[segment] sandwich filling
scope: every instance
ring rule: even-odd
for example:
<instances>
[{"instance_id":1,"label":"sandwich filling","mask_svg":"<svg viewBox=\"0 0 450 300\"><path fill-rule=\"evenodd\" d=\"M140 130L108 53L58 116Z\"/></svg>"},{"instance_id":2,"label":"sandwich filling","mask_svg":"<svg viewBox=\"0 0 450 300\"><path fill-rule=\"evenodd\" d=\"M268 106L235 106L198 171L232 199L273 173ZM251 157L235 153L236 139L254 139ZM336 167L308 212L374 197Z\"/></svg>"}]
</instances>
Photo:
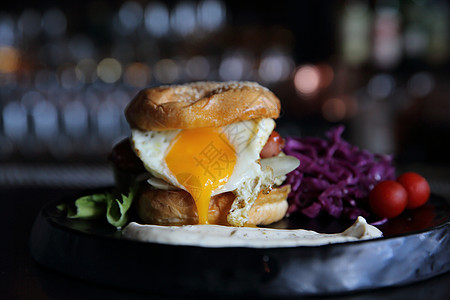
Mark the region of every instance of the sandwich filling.
<instances>
[{"instance_id":1,"label":"sandwich filling","mask_svg":"<svg viewBox=\"0 0 450 300\"><path fill-rule=\"evenodd\" d=\"M199 129L184 130L179 133L174 140L165 158L166 164L171 173L175 175L177 181L184 189L190 193L196 203L200 224L207 224L209 204L213 190L217 190L225 185L232 174L236 163L236 153L235 149L217 128L197 128Z\"/></svg>"},{"instance_id":2,"label":"sandwich filling","mask_svg":"<svg viewBox=\"0 0 450 300\"><path fill-rule=\"evenodd\" d=\"M244 226L248 219L248 212L261 191L269 190L276 181L281 182L280 178L285 174L274 174L272 167L260 164L260 153L268 139L275 126L275 121L269 118L237 122L218 128L200 128L184 130L150 131L132 130L131 140L135 152L143 162L144 166L151 176L148 182L160 189L182 189L190 193L195 201L200 224L208 224L208 209L211 196L227 192L233 192L236 196L227 219L232 226Z\"/></svg>"}]
</instances>

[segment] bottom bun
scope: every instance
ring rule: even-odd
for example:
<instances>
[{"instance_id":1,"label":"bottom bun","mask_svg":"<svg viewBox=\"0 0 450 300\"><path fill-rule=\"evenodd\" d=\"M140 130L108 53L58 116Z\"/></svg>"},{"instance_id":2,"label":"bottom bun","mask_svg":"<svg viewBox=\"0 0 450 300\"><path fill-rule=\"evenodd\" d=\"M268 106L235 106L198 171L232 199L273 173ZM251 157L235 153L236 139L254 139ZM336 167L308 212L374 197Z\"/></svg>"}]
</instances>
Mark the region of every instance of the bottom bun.
<instances>
[{"instance_id":1,"label":"bottom bun","mask_svg":"<svg viewBox=\"0 0 450 300\"><path fill-rule=\"evenodd\" d=\"M155 190L146 185L140 192L136 204L137 214L142 221L147 224L170 225L187 225L198 224L198 218L197 209L194 201L190 194L183 190L170 191L160 190ZM281 220L285 215L288 207L287 198L290 191L290 185L284 186L272 189L269 194L260 193L249 212L247 225L267 225ZM227 216L235 197L232 192L228 192L211 197L208 215L208 224L228 225Z\"/></svg>"}]
</instances>

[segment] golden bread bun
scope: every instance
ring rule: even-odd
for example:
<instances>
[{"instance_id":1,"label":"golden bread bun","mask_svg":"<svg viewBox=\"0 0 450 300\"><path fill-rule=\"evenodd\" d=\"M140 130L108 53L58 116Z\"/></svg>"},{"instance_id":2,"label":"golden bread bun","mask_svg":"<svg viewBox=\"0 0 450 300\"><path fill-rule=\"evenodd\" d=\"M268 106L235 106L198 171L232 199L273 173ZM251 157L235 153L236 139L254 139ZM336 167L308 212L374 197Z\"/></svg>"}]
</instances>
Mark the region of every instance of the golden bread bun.
<instances>
[{"instance_id":1,"label":"golden bread bun","mask_svg":"<svg viewBox=\"0 0 450 300\"><path fill-rule=\"evenodd\" d=\"M235 122L259 118L278 118L280 111L280 101L271 91L254 82L195 82L190 84L163 86L143 90L130 102L125 111L126 118L131 127L144 131L155 130L159 131L177 129L188 129L206 127L221 127Z\"/></svg>"},{"instance_id":2,"label":"golden bread bun","mask_svg":"<svg viewBox=\"0 0 450 300\"><path fill-rule=\"evenodd\" d=\"M148 224L171 225L179 225L198 224L197 208L191 195L187 192L183 190L168 191L158 190L154 190L148 187L144 187L138 196L137 203L137 214L144 223ZM290 185L272 189L269 194L260 193L254 204L250 210L248 215L249 219L246 225L267 225L280 220L285 216L288 207L287 198L290 191ZM208 215L208 220L209 224L229 225L227 221L227 216L235 197L232 192L228 192L211 197Z\"/></svg>"}]
</instances>

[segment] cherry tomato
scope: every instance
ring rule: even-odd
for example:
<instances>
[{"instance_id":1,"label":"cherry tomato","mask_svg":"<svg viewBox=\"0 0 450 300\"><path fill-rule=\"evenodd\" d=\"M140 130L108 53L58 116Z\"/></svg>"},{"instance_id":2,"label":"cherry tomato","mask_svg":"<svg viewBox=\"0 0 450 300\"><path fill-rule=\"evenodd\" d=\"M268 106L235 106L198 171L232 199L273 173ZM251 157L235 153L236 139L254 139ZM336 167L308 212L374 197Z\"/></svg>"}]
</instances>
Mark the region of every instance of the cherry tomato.
<instances>
[{"instance_id":1,"label":"cherry tomato","mask_svg":"<svg viewBox=\"0 0 450 300\"><path fill-rule=\"evenodd\" d=\"M399 215L403 212L406 207L407 203L407 192L405 188L399 183L395 181L391 180L387 180L379 183L373 188L369 195L369 203L372 210L377 216L384 218L393 218Z\"/></svg>"},{"instance_id":2,"label":"cherry tomato","mask_svg":"<svg viewBox=\"0 0 450 300\"><path fill-rule=\"evenodd\" d=\"M406 209L413 209L419 207L423 205L428 201L430 194L430 187L426 179L420 175L414 172L406 172L397 178L397 182L398 182L407 190L408 199Z\"/></svg>"}]
</instances>

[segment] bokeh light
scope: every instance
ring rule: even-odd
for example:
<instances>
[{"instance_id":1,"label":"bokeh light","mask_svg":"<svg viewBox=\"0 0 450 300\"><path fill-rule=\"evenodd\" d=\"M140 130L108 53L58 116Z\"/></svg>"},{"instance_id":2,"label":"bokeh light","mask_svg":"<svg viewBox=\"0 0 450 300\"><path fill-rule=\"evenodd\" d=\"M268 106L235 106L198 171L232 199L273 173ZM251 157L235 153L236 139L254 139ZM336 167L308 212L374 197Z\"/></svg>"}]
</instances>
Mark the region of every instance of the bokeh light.
<instances>
[{"instance_id":1,"label":"bokeh light","mask_svg":"<svg viewBox=\"0 0 450 300\"><path fill-rule=\"evenodd\" d=\"M345 103L342 99L338 98L330 98L325 101L322 106L322 111L323 117L327 120L331 122L335 122L342 121L345 117L347 112L347 108Z\"/></svg>"},{"instance_id":2,"label":"bokeh light","mask_svg":"<svg viewBox=\"0 0 450 300\"><path fill-rule=\"evenodd\" d=\"M224 54L221 62L219 68L219 75L221 79L226 81L233 80L246 80L252 76L252 59L250 55L244 51L239 50L235 50Z\"/></svg>"},{"instance_id":3,"label":"bokeh light","mask_svg":"<svg viewBox=\"0 0 450 300\"><path fill-rule=\"evenodd\" d=\"M80 87L81 81L80 81L76 71L76 65L71 63L67 63L62 65L58 68L58 76L61 87L68 90L73 89Z\"/></svg>"},{"instance_id":4,"label":"bokeh light","mask_svg":"<svg viewBox=\"0 0 450 300\"><path fill-rule=\"evenodd\" d=\"M52 37L57 37L61 36L65 33L67 25L67 20L65 15L61 9L55 8L51 8L44 13L42 20L42 28L46 34Z\"/></svg>"},{"instance_id":5,"label":"bokeh light","mask_svg":"<svg viewBox=\"0 0 450 300\"><path fill-rule=\"evenodd\" d=\"M119 80L122 74L122 67L119 61L113 58L106 58L101 61L100 62L97 67L97 73L99 78L106 83L113 83Z\"/></svg>"},{"instance_id":6,"label":"bokeh light","mask_svg":"<svg viewBox=\"0 0 450 300\"><path fill-rule=\"evenodd\" d=\"M201 26L203 30L212 31L216 30L220 28L224 25L226 16L226 8L223 2L214 0L207 0L199 2L197 10L198 20L199 25Z\"/></svg>"},{"instance_id":7,"label":"bokeh light","mask_svg":"<svg viewBox=\"0 0 450 300\"><path fill-rule=\"evenodd\" d=\"M207 78L209 74L210 70L210 64L208 60L204 57L202 56L194 56L189 59L186 64L186 72L189 77L194 80L203 80Z\"/></svg>"},{"instance_id":8,"label":"bokeh light","mask_svg":"<svg viewBox=\"0 0 450 300\"><path fill-rule=\"evenodd\" d=\"M19 20L18 21L18 28L20 32L24 38L32 38L32 39L36 38L39 34L42 28L41 25L41 14L37 11L33 9L25 9L20 16Z\"/></svg>"},{"instance_id":9,"label":"bokeh light","mask_svg":"<svg viewBox=\"0 0 450 300\"><path fill-rule=\"evenodd\" d=\"M9 137L14 140L19 140L23 138L26 134L28 129L28 122L26 113L18 102L10 102L4 106L2 115L3 119L3 128L5 135Z\"/></svg>"},{"instance_id":10,"label":"bokeh light","mask_svg":"<svg viewBox=\"0 0 450 300\"><path fill-rule=\"evenodd\" d=\"M53 104L49 102L44 100L39 102L33 107L32 114L33 121L34 127L34 131L37 137L42 140L49 141L58 134L58 115L57 110Z\"/></svg>"},{"instance_id":11,"label":"bokeh light","mask_svg":"<svg viewBox=\"0 0 450 300\"><path fill-rule=\"evenodd\" d=\"M69 44L69 50L72 57L76 61L84 59L94 59L96 55L96 47L95 49L94 41L90 38L88 36L79 34L70 39Z\"/></svg>"},{"instance_id":12,"label":"bokeh light","mask_svg":"<svg viewBox=\"0 0 450 300\"><path fill-rule=\"evenodd\" d=\"M15 36L16 29L14 20L11 15L5 14L4 14L0 12L0 45L7 45L11 46L14 45L16 39Z\"/></svg>"},{"instance_id":13,"label":"bokeh light","mask_svg":"<svg viewBox=\"0 0 450 300\"><path fill-rule=\"evenodd\" d=\"M318 68L312 65L304 65L299 67L295 73L294 78L294 84L296 89L301 95L306 97L310 97L314 95L318 92L320 84L320 72Z\"/></svg>"},{"instance_id":14,"label":"bokeh light","mask_svg":"<svg viewBox=\"0 0 450 300\"><path fill-rule=\"evenodd\" d=\"M319 83L320 88L325 88L329 86L333 81L334 77L334 73L333 69L330 64L323 63L323 64L316 65L319 70L320 74L320 85Z\"/></svg>"},{"instance_id":15,"label":"bokeh light","mask_svg":"<svg viewBox=\"0 0 450 300\"><path fill-rule=\"evenodd\" d=\"M81 59L77 64L75 69L76 75L78 79L79 80L84 83L87 84L93 83L98 77L97 72L97 64L94 60L90 59Z\"/></svg>"},{"instance_id":16,"label":"bokeh light","mask_svg":"<svg viewBox=\"0 0 450 300\"><path fill-rule=\"evenodd\" d=\"M130 32L136 30L142 22L144 13L142 8L140 4L136 2L132 1L128 1L123 3L119 10L118 14L120 22L123 27L126 31L126 32Z\"/></svg>"},{"instance_id":17,"label":"bokeh light","mask_svg":"<svg viewBox=\"0 0 450 300\"><path fill-rule=\"evenodd\" d=\"M58 88L59 85L58 82L57 76L55 71L44 69L42 69L36 73L34 83L36 90L43 92L51 92Z\"/></svg>"},{"instance_id":18,"label":"bokeh light","mask_svg":"<svg viewBox=\"0 0 450 300\"><path fill-rule=\"evenodd\" d=\"M426 72L419 72L415 74L408 80L407 87L407 89L408 93L415 97L423 97L431 93L434 88L435 84L435 81L433 77L430 73Z\"/></svg>"},{"instance_id":19,"label":"bokeh light","mask_svg":"<svg viewBox=\"0 0 450 300\"><path fill-rule=\"evenodd\" d=\"M153 35L157 37L161 37L166 35L169 31L169 13L167 7L163 3L155 1L157 2L151 2L146 6L145 13L145 26L148 32Z\"/></svg>"},{"instance_id":20,"label":"bokeh light","mask_svg":"<svg viewBox=\"0 0 450 300\"><path fill-rule=\"evenodd\" d=\"M62 113L62 117L64 125L65 132L70 136L78 138L84 136L88 130L88 114L87 109L84 104L80 101L69 101L63 108Z\"/></svg>"},{"instance_id":21,"label":"bokeh light","mask_svg":"<svg viewBox=\"0 0 450 300\"><path fill-rule=\"evenodd\" d=\"M186 36L194 32L196 28L197 24L197 18L195 6L193 2L187 1L179 2L175 7L170 17L170 23L172 28L174 32L182 36Z\"/></svg>"},{"instance_id":22,"label":"bokeh light","mask_svg":"<svg viewBox=\"0 0 450 300\"><path fill-rule=\"evenodd\" d=\"M115 138L119 132L120 126L120 122L117 121L121 119L120 118L121 112L115 103L110 101L102 101L98 108L97 117L97 128L101 138L107 140L111 140Z\"/></svg>"},{"instance_id":23,"label":"bokeh light","mask_svg":"<svg viewBox=\"0 0 450 300\"><path fill-rule=\"evenodd\" d=\"M151 80L151 72L149 66L145 64L141 63L133 63L128 66L127 67L124 74L124 82L129 85L136 88L143 88L147 86L150 82Z\"/></svg>"},{"instance_id":24,"label":"bokeh light","mask_svg":"<svg viewBox=\"0 0 450 300\"><path fill-rule=\"evenodd\" d=\"M258 69L258 74L262 81L268 83L272 83L286 80L292 72L294 68L294 62L289 56L284 53L277 51L269 51L268 53L264 54Z\"/></svg>"},{"instance_id":25,"label":"bokeh light","mask_svg":"<svg viewBox=\"0 0 450 300\"><path fill-rule=\"evenodd\" d=\"M178 79L180 71L178 66L173 59L162 59L155 64L154 69L154 76L159 82L169 84L167 83L172 83Z\"/></svg>"},{"instance_id":26,"label":"bokeh light","mask_svg":"<svg viewBox=\"0 0 450 300\"><path fill-rule=\"evenodd\" d=\"M13 47L9 46L0 46L0 74L5 73L11 73L15 72L19 69L20 61L20 55L17 49Z\"/></svg>"},{"instance_id":27,"label":"bokeh light","mask_svg":"<svg viewBox=\"0 0 450 300\"><path fill-rule=\"evenodd\" d=\"M380 73L371 78L368 84L367 89L369 96L370 96L375 99L381 99L386 98L392 94L390 93L393 93L395 86L395 81L393 77L391 75L383 73Z\"/></svg>"},{"instance_id":28,"label":"bokeh light","mask_svg":"<svg viewBox=\"0 0 450 300\"><path fill-rule=\"evenodd\" d=\"M0 158L10 154L12 158L35 154L22 148L41 141L45 148L53 145L42 159L71 159L75 153L90 157L110 151L110 144L129 133L129 127L123 113L125 106L138 90L159 85L208 80L247 80L259 82L279 96L286 116L284 120L291 127L308 126L307 122L344 122L367 133L375 131L374 126L398 126L398 120L412 120L401 125L401 130L407 131L407 126L420 123L443 131L448 127L447 80L449 53L448 1L410 1L404 4L397 1L342 1L337 4L317 8L300 1L281 6L274 11L262 4L257 7L219 0L182 0L173 2L130 0L115 2L101 0L75 5L54 1L33 5L4 5L0 14L0 140L5 146L0 145ZM98 146L99 139L105 142Z\"/></svg>"}]
</instances>

